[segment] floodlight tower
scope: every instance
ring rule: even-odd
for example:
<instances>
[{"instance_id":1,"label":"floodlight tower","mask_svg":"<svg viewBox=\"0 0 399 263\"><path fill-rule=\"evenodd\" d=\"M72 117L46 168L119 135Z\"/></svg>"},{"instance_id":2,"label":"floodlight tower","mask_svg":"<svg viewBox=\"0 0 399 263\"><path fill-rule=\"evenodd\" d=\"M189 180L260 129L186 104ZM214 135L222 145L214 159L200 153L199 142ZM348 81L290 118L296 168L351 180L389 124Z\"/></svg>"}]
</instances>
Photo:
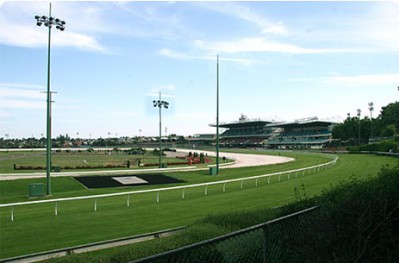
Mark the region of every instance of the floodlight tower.
<instances>
[{"instance_id":1,"label":"floodlight tower","mask_svg":"<svg viewBox=\"0 0 399 263\"><path fill-rule=\"evenodd\" d=\"M51 187L50 176L52 163L51 162L51 151L52 147L51 138L51 100L50 79L50 67L51 33L51 29L54 24L57 30L64 31L66 22L51 16L51 2L49 8L49 16L42 16L36 15L35 18L37 22L37 26L41 26L43 23L48 29L48 48L47 61L47 92L46 90L47 96L47 143L46 166L46 175L47 187L46 191L47 195L51 195Z\"/></svg>"},{"instance_id":2,"label":"floodlight tower","mask_svg":"<svg viewBox=\"0 0 399 263\"><path fill-rule=\"evenodd\" d=\"M358 124L358 145L360 145L360 122L361 110L359 109L357 109Z\"/></svg>"},{"instance_id":3,"label":"floodlight tower","mask_svg":"<svg viewBox=\"0 0 399 263\"><path fill-rule=\"evenodd\" d=\"M218 176L219 172L219 155L220 147L219 128L219 55L217 55L217 77L216 81L217 91L216 98L217 96L216 103L216 173Z\"/></svg>"},{"instance_id":4,"label":"floodlight tower","mask_svg":"<svg viewBox=\"0 0 399 263\"><path fill-rule=\"evenodd\" d=\"M159 100L153 100L153 106L159 108L159 168L162 168L162 137L161 139L162 133L162 128L161 111L162 107L163 107L168 110L169 104L167 101L162 101L161 98L161 92L159 92Z\"/></svg>"},{"instance_id":5,"label":"floodlight tower","mask_svg":"<svg viewBox=\"0 0 399 263\"><path fill-rule=\"evenodd\" d=\"M368 102L370 114L370 138L372 138L372 121L373 121L372 117L372 113L374 109L373 104L373 102L370 102L369 104Z\"/></svg>"}]
</instances>

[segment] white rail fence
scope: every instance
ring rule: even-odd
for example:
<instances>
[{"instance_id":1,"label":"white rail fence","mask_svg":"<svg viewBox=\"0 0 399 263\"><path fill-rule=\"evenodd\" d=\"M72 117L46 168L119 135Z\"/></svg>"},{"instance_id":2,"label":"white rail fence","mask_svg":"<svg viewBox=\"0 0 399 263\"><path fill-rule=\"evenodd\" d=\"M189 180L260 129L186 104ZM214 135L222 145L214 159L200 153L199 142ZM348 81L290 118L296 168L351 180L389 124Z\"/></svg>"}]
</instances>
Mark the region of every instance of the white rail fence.
<instances>
[{"instance_id":1,"label":"white rail fence","mask_svg":"<svg viewBox=\"0 0 399 263\"><path fill-rule=\"evenodd\" d=\"M81 200L94 199L94 211L97 211L97 205L98 199L119 196L126 196L126 206L129 207L131 195L134 195L148 193L156 193L156 203L160 203L160 192L176 190L182 189L181 199L185 199L185 193L187 188L195 188L204 187L204 195L208 195L208 187L215 185L222 185L222 191L226 192L227 183L240 182L240 189L243 189L244 185L244 181L248 181L252 180L255 181L255 186L258 187L258 181L262 178L267 178L267 184L270 184L271 178L277 176L278 183L285 178L282 176L287 175L287 181L294 177L303 176L318 172L326 169L336 164L339 156L334 156L333 160L326 163L298 169L286 171L272 173L248 177L233 179L188 185L177 186L162 188L131 191L107 194L103 194L86 196L52 199L41 200L25 202L21 202L4 204L0 204L0 208L11 207L11 216L10 214L11 221L14 221L14 207L18 206L33 205L47 203L55 203L54 214L58 216L58 203L61 202Z\"/></svg>"}]
</instances>

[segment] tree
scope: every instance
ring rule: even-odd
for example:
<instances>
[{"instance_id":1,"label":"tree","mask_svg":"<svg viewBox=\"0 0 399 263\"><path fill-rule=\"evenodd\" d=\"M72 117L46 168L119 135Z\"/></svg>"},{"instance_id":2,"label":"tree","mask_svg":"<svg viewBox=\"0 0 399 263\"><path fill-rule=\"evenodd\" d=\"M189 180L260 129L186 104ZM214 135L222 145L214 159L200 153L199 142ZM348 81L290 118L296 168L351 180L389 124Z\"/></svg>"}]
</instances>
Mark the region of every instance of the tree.
<instances>
[{"instance_id":1,"label":"tree","mask_svg":"<svg viewBox=\"0 0 399 263\"><path fill-rule=\"evenodd\" d=\"M391 137L395 135L399 129L399 102L394 102L396 103L391 103L386 106L382 108L380 115L375 119L371 119L367 116L360 120L358 117L352 117L348 116L343 123L337 124L332 131L332 135L334 139L339 139L344 142L351 144L358 141L359 133L359 127L360 129L360 144L368 142L371 135L371 133L373 137Z\"/></svg>"},{"instance_id":2,"label":"tree","mask_svg":"<svg viewBox=\"0 0 399 263\"><path fill-rule=\"evenodd\" d=\"M352 117L348 116L343 123L337 124L334 128L332 132L332 135L334 139L339 139L343 141L357 141L358 136L359 120L357 117ZM360 123L361 127L365 125L361 123ZM361 132L362 136L363 132Z\"/></svg>"},{"instance_id":3,"label":"tree","mask_svg":"<svg viewBox=\"0 0 399 263\"><path fill-rule=\"evenodd\" d=\"M383 106L380 114L379 117L381 119L381 123L383 127L386 127L390 125L394 125L397 131L398 129L399 131L399 102L394 102L396 103L391 103L384 107Z\"/></svg>"},{"instance_id":4,"label":"tree","mask_svg":"<svg viewBox=\"0 0 399 263\"><path fill-rule=\"evenodd\" d=\"M382 130L381 137L393 137L396 133L397 130L396 129L395 125L391 124L392 125L388 125L383 131Z\"/></svg>"}]
</instances>

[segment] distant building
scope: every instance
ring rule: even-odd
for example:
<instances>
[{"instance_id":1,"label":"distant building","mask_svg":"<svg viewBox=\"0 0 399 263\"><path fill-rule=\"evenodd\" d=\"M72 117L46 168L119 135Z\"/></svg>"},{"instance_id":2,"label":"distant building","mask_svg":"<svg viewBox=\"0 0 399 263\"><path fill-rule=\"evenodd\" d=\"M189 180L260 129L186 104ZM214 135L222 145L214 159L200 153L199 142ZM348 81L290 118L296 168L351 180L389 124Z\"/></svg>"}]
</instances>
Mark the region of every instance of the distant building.
<instances>
[{"instance_id":1,"label":"distant building","mask_svg":"<svg viewBox=\"0 0 399 263\"><path fill-rule=\"evenodd\" d=\"M211 145L214 140L215 140L216 136L215 134L196 134L191 137L187 138L188 141L190 145L194 146L192 147L199 146L207 146Z\"/></svg>"}]
</instances>

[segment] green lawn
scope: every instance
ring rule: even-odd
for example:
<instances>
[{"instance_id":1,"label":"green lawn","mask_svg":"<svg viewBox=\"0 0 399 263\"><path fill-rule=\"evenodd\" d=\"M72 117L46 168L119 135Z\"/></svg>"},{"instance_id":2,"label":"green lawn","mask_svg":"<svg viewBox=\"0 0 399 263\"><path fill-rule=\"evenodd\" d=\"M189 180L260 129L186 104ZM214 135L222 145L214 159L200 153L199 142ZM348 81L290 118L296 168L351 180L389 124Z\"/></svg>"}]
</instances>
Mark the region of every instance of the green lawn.
<instances>
[{"instance_id":1,"label":"green lawn","mask_svg":"<svg viewBox=\"0 0 399 263\"><path fill-rule=\"evenodd\" d=\"M89 166L118 165L126 165L127 161L129 161L132 168L138 168L138 161L147 164L156 164L159 160L159 156L152 153L153 152L148 152L144 155L132 155L122 152L115 152L109 153L104 151L98 152L89 152L85 151L77 152L54 152L52 155L52 166L69 167L74 167L78 166L82 167ZM0 175L3 173L15 173L38 172L44 172L46 169L38 170L14 170L14 163L17 167L22 166L31 166L35 167L39 166L44 167L46 166L46 151L24 151L20 152L16 151L11 151L9 152L0 152ZM162 161L170 163L183 162L185 160L163 156ZM75 170L73 169L66 169L65 171L79 171L84 169Z\"/></svg>"},{"instance_id":2,"label":"green lawn","mask_svg":"<svg viewBox=\"0 0 399 263\"><path fill-rule=\"evenodd\" d=\"M340 159L334 167L317 173L303 176L293 177L289 180L285 177L281 177L281 183L274 177L268 185L266 179L260 180L256 188L254 182L245 182L242 191L239 183L229 183L224 194L221 185L208 187L208 195L204 196L204 188L186 189L184 201L182 197L182 190L177 190L161 193L159 205L156 201L156 193L151 193L131 196L129 208L126 204L126 196L100 199L97 202L97 211L94 211L94 200L86 200L62 202L58 204L58 216L54 215L55 203L14 207L14 222L11 222L11 208L0 208L0 258L3 258L103 240L144 233L191 224L199 219L211 214L217 214L280 206L295 199L294 188L304 188L307 195L318 195L323 189L328 188L353 175L370 177L377 174L382 165L388 164L393 165L398 161L394 158L369 155L339 155ZM328 161L329 158L316 155L308 156L296 154L297 161L286 164L274 165L263 167L232 169L224 169L218 177L212 177L203 172L170 173L169 175L185 180L190 183L198 183L216 179L221 180L263 174L283 170L289 170ZM83 188L71 178L53 178L53 198L122 191L114 189L88 190ZM31 180L21 180L10 182L1 181L1 203L20 201L26 201L27 186ZM133 190L130 188L122 190Z\"/></svg>"}]
</instances>

